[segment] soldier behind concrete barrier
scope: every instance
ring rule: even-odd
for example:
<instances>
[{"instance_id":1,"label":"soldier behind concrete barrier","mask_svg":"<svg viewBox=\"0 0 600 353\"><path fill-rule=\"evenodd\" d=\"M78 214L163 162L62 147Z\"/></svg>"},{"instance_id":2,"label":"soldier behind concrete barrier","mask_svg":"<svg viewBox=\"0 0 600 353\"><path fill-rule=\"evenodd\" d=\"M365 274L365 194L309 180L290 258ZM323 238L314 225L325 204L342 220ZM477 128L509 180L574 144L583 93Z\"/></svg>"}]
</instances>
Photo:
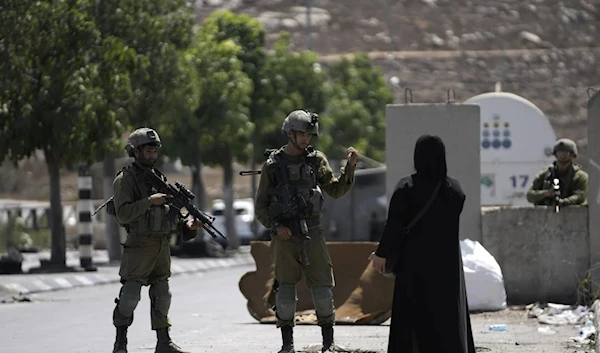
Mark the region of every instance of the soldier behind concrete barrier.
<instances>
[{"instance_id":1,"label":"soldier behind concrete barrier","mask_svg":"<svg viewBox=\"0 0 600 353\"><path fill-rule=\"evenodd\" d=\"M116 328L116 338L113 353L127 353L127 328L133 323L133 314L140 300L141 286L150 286L149 293L151 304L151 327L157 334L156 353L186 353L173 343L169 335L170 320L168 316L171 300L168 279L171 274L170 268L171 264L169 238L174 233L180 233L185 241L194 238L202 224L194 220L171 222L165 217L170 207L164 203L167 195L155 191L142 177L145 168L151 168L159 175L163 176L154 166L158 156L158 151L161 146L160 139L156 131L146 128L134 130L129 137L126 149L130 157L135 157L135 162L118 173L113 183L114 189L114 209L118 222L127 228L128 234L124 249L119 273L122 285L113 314L113 323Z\"/></svg>"},{"instance_id":2,"label":"soldier behind concrete barrier","mask_svg":"<svg viewBox=\"0 0 600 353\"><path fill-rule=\"evenodd\" d=\"M334 348L333 329L335 318L332 288L335 286L331 259L323 235L321 223L323 197L321 188L330 196L337 199L347 193L354 183L354 175L358 152L352 147L347 148L348 164L341 168L341 175L339 179L335 177L326 157L323 153L312 148L309 144L313 136L318 136L318 116L303 110L296 110L287 115L281 130L288 138L287 144L271 153L261 171L261 178L256 197L256 217L266 228L272 228L271 252L275 270L275 278L279 285L276 296L276 305L277 327L281 329L283 344L280 353L294 352L293 337L293 328L295 324L296 300L296 286L304 273L308 287L311 289L319 326L321 326L323 339L323 352L327 352ZM270 192L281 183L283 178L297 190L308 205L308 211L298 216L297 220L272 220L270 211L277 207L282 198ZM307 226L310 239L305 240L301 236L292 235L291 223L299 221ZM305 259L301 254L304 246L310 264L305 264Z\"/></svg>"},{"instance_id":3,"label":"soldier behind concrete barrier","mask_svg":"<svg viewBox=\"0 0 600 353\"><path fill-rule=\"evenodd\" d=\"M582 170L581 166L573 162L577 155L577 147L574 141L564 138L556 141L552 152L557 159L553 164L542 170L537 174L527 194L527 200L534 205L545 205L549 206L554 205L560 207L572 205L583 205L587 204L588 185L588 174ZM558 192L555 198L554 179L558 180Z\"/></svg>"}]
</instances>

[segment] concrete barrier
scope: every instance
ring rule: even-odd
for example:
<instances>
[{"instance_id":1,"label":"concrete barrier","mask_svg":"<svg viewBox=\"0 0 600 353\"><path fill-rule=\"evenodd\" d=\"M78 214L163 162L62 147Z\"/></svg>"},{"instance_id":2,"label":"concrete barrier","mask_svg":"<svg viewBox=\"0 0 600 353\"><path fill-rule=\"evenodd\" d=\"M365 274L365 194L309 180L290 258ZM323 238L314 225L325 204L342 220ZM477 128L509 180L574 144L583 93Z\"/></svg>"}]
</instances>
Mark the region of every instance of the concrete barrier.
<instances>
[{"instance_id":1,"label":"concrete barrier","mask_svg":"<svg viewBox=\"0 0 600 353\"><path fill-rule=\"evenodd\" d=\"M373 267L368 257L377 247L378 242L327 242L334 269L335 287L333 291L336 308L336 324L380 324L390 318L393 295L394 281L379 274ZM275 303L275 294L273 290L274 278L274 268L271 261L270 242L264 241L251 241L251 253L256 265L256 271L251 271L244 274L239 281L239 289L247 300L247 308L251 316L261 323L268 324L276 324L275 313L272 308ZM313 309L312 295L303 276L297 288L296 324L317 324L317 319Z\"/></svg>"},{"instance_id":2,"label":"concrete barrier","mask_svg":"<svg viewBox=\"0 0 600 353\"><path fill-rule=\"evenodd\" d=\"M495 257L502 269L509 304L524 304L540 301L567 303L573 303L577 301L578 286L590 268L590 238L588 230L588 207L573 206L561 209L559 213L554 213L550 207L492 207L482 208L482 245Z\"/></svg>"}]
</instances>

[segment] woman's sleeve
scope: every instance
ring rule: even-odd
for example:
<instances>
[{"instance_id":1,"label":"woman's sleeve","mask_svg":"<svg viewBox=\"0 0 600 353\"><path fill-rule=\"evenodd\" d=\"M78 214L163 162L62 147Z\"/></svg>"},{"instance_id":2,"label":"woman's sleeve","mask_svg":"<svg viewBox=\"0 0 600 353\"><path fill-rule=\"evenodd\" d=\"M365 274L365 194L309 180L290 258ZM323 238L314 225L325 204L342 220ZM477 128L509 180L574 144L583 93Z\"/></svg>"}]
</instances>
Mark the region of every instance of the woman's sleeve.
<instances>
[{"instance_id":1,"label":"woman's sleeve","mask_svg":"<svg viewBox=\"0 0 600 353\"><path fill-rule=\"evenodd\" d=\"M450 186L456 194L457 196L457 201L456 199L457 205L457 209L459 214L462 213L466 197L458 180L454 178L450 178Z\"/></svg>"},{"instance_id":2,"label":"woman's sleeve","mask_svg":"<svg viewBox=\"0 0 600 353\"><path fill-rule=\"evenodd\" d=\"M402 232L404 215L408 208L407 200L406 197L407 189L403 188L399 188L394 193L390 201L388 216L379 245L375 253L380 257L386 258L390 253L396 249Z\"/></svg>"}]
</instances>

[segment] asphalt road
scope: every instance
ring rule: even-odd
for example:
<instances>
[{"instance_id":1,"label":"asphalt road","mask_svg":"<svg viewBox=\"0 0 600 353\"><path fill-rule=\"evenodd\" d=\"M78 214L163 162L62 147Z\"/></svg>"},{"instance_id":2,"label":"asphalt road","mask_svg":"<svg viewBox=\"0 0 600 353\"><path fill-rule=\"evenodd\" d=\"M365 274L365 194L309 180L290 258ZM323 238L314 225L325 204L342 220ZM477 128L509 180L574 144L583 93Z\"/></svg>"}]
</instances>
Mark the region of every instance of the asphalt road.
<instances>
[{"instance_id":1,"label":"asphalt road","mask_svg":"<svg viewBox=\"0 0 600 353\"><path fill-rule=\"evenodd\" d=\"M114 329L111 318L115 298L119 289L119 284L105 284L30 295L32 301L0 304L0 352L21 353L43 352L48 353L111 353L114 340ZM226 352L230 353L265 352L277 352L280 347L280 335L273 325L260 325L247 313L246 302L238 288L238 280L245 272L254 270L254 266L242 266L189 274L181 274L171 279L173 299L170 316L173 324L171 335L174 341L183 348L195 352ZM555 333L550 335L538 333L536 321L526 318L526 312L508 311L472 315L472 323L476 344L481 352L532 352L541 353L584 352L583 348L577 348L569 343L569 337L577 335L577 328L570 326L553 327ZM336 326L336 343L358 352L385 352L389 327L385 325L375 326ZM153 352L155 344L155 332L150 330L148 288L144 288L129 335L129 353ZM295 330L296 347L301 351L320 343L320 329L315 326L297 326ZM497 323L505 323L509 326L507 332L493 332L488 330L488 325Z\"/></svg>"}]
</instances>

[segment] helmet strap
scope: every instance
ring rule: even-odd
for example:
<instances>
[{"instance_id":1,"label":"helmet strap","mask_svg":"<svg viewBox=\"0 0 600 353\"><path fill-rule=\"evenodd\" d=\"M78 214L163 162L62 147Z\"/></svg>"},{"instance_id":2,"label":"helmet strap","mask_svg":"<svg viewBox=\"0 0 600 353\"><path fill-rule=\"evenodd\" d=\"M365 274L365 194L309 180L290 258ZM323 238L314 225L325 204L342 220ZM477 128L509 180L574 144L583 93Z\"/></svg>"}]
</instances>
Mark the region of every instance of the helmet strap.
<instances>
[{"instance_id":1,"label":"helmet strap","mask_svg":"<svg viewBox=\"0 0 600 353\"><path fill-rule=\"evenodd\" d=\"M297 141L297 132L294 130L292 130L292 133L293 137L291 138L289 138L289 140L295 148L301 151L304 148L302 148L298 145L296 141Z\"/></svg>"}]
</instances>

